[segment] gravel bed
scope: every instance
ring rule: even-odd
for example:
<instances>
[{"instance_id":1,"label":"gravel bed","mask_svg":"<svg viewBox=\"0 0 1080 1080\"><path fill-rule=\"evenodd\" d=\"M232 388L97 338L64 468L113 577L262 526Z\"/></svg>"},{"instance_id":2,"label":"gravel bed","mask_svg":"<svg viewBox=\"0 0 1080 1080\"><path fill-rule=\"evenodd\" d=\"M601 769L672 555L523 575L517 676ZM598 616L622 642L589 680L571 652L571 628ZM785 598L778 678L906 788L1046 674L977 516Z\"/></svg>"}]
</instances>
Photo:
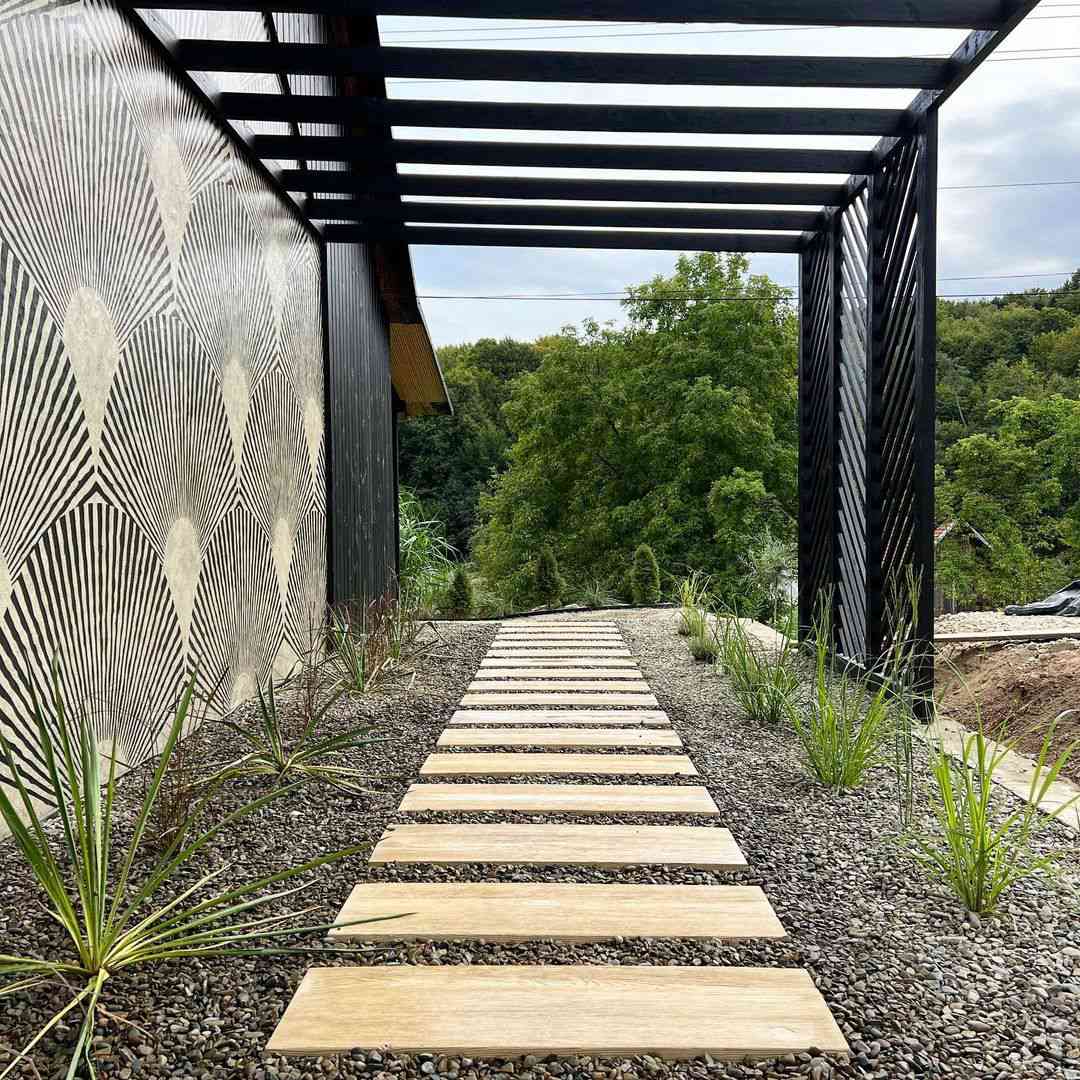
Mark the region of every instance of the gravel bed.
<instances>
[{"instance_id":1,"label":"gravel bed","mask_svg":"<svg viewBox=\"0 0 1080 1080\"><path fill-rule=\"evenodd\" d=\"M303 1080L318 1076L366 1076L381 1080L439 1075L466 1080L511 1073L525 1080L654 1077L933 1077L1080 1080L1080 920L1075 903L1040 881L1023 883L994 920L970 920L949 896L922 881L897 842L893 788L885 772L863 791L837 799L807 781L791 734L753 726L732 709L722 680L691 661L669 611L605 612L596 617L616 620L702 776L627 778L632 783L706 784L720 809L720 817L619 815L609 819L625 823L683 823L730 828L750 865L741 876L650 866L611 870L506 866L367 866L362 857L317 875L307 900L330 920L356 880L407 881L471 880L760 884L790 934L783 942L616 941L599 944L418 943L320 959L319 963L572 963L802 966L810 970L853 1048L849 1064L807 1053L759 1065L696 1061L669 1065L651 1058L499 1061L357 1052L337 1058L290 1060L264 1057L261 1050L309 961L303 957L202 961L119 978L108 989L108 1008L141 1025L133 1029L110 1021L99 1030L100 1075ZM208 861L235 861L244 877L297 862L319 851L378 838L387 823L408 821L604 821L594 815L395 814L397 804L458 702L493 634L492 625L442 626L440 648L418 660L416 680L339 709L343 726L360 714L379 721L399 737L370 751L366 765L378 779L378 793L358 800L310 787L220 838ZM23 871L7 864L0 892L0 947L47 950L57 937L34 906ZM0 999L0 1044L22 1043L63 997L43 993ZM54 1041L36 1059L41 1076L54 1076L65 1060ZM529 777L509 783L616 783L615 777ZM1076 888L1080 859L1066 866L1066 883ZM435 782L490 782L480 778L430 778ZM1073 843L1066 831L1053 829L1057 844Z\"/></svg>"},{"instance_id":2,"label":"gravel bed","mask_svg":"<svg viewBox=\"0 0 1080 1080\"><path fill-rule=\"evenodd\" d=\"M937 616L934 627L938 633L995 633L1008 632L1041 633L1052 631L1061 631L1080 634L1080 618L1061 616L1012 616L1000 611L984 611L980 612L964 612Z\"/></svg>"}]
</instances>

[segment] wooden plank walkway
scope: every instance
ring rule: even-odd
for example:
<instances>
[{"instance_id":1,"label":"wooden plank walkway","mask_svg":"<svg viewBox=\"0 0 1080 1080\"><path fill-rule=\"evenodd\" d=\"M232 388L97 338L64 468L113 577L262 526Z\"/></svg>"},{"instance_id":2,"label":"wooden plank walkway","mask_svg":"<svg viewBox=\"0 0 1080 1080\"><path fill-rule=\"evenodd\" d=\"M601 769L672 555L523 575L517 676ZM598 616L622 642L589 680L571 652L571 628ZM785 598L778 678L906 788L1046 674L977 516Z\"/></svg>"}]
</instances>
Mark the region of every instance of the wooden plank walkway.
<instances>
[{"instance_id":1,"label":"wooden plank walkway","mask_svg":"<svg viewBox=\"0 0 1080 1080\"><path fill-rule=\"evenodd\" d=\"M648 813L717 815L719 811L707 789L701 786L629 784L477 783L465 784L423 783L411 785L398 808L400 812L440 811L447 812L513 812L595 814Z\"/></svg>"},{"instance_id":2,"label":"wooden plank walkway","mask_svg":"<svg viewBox=\"0 0 1080 1080\"><path fill-rule=\"evenodd\" d=\"M650 710L538 709L524 711L465 709L454 712L449 722L452 726L463 725L493 724L502 725L514 724L541 725L551 724L562 725L570 724L581 725L599 724L604 726L633 725L664 727L670 726L670 721L665 712L658 710Z\"/></svg>"},{"instance_id":3,"label":"wooden plank walkway","mask_svg":"<svg viewBox=\"0 0 1080 1080\"><path fill-rule=\"evenodd\" d=\"M678 734L671 729L641 728L628 730L617 728L520 728L447 729L439 737L436 747L505 746L545 746L566 748L589 747L647 747L680 748L683 744Z\"/></svg>"},{"instance_id":4,"label":"wooden plank walkway","mask_svg":"<svg viewBox=\"0 0 1080 1080\"><path fill-rule=\"evenodd\" d=\"M808 974L800 969L719 967L707 962L700 966L387 965L309 969L266 1049L285 1055L337 1054L355 1049L510 1058L525 1054L552 1055L765 1058L810 1051L846 1055L846 1042ZM567 620L503 624L462 702L419 772L427 776L698 775L690 757L674 752L683 746L612 621ZM736 874L748 865L731 832L717 824L615 824L609 815L624 813L720 817L716 803L703 785L628 783L426 783L410 785L398 813L534 813L553 821L390 825L369 857L370 865L500 865L607 868L661 866ZM636 937L736 940L782 938L783 928L759 887L728 885L449 882L361 882L345 903L338 921L406 915L333 931L335 939L381 941L458 940L587 942ZM519 749L456 751L455 747L553 747L565 752L527 752ZM608 818L598 824L558 823L560 813ZM606 748L627 753L571 752Z\"/></svg>"},{"instance_id":5,"label":"wooden plank walkway","mask_svg":"<svg viewBox=\"0 0 1080 1080\"><path fill-rule=\"evenodd\" d=\"M385 1051L507 1058L530 1054L587 1055L623 1058L644 1053L675 1060L708 1055L733 1060L803 1052L809 1047L842 1054L847 1045L807 972L780 968L462 965L446 966L398 966L311 969L305 976L280 1025L265 1049L270 1053L332 1054L377 1046Z\"/></svg>"},{"instance_id":6,"label":"wooden plank walkway","mask_svg":"<svg viewBox=\"0 0 1080 1080\"><path fill-rule=\"evenodd\" d=\"M755 886L727 886L468 882L428 884L404 883L364 883L357 885L341 910L340 921L380 918L390 911L412 913L402 918L332 930L331 937L341 940L458 940L482 938L487 941L510 942L544 939L572 942L602 941L617 937L651 937L740 940L784 938L785 931L761 889Z\"/></svg>"},{"instance_id":7,"label":"wooden plank walkway","mask_svg":"<svg viewBox=\"0 0 1080 1080\"><path fill-rule=\"evenodd\" d=\"M424 863L442 865L485 864L516 864L526 866L585 866L612 868L640 865L665 865L717 871L743 871L747 864L728 829L708 826L656 826L605 824L407 824L389 827L369 857L372 865L391 863Z\"/></svg>"}]
</instances>

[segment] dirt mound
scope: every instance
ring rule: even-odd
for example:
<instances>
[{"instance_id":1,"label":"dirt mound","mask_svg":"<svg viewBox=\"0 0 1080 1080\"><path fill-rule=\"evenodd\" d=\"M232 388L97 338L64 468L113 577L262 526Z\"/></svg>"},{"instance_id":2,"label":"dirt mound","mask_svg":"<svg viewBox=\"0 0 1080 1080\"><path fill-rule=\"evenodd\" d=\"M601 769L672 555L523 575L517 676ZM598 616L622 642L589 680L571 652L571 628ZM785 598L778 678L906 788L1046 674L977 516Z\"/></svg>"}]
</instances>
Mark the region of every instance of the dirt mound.
<instances>
[{"instance_id":1,"label":"dirt mound","mask_svg":"<svg viewBox=\"0 0 1080 1080\"><path fill-rule=\"evenodd\" d=\"M959 647L946 653L938 666L937 687L943 715L973 728L980 708L985 732L998 739L1018 739L1018 750L1033 756L1038 754L1049 725L1059 716L1051 749L1058 753L1080 737L1080 640L1065 640L998 647ZM1080 748L1062 771L1064 776L1080 784Z\"/></svg>"}]
</instances>

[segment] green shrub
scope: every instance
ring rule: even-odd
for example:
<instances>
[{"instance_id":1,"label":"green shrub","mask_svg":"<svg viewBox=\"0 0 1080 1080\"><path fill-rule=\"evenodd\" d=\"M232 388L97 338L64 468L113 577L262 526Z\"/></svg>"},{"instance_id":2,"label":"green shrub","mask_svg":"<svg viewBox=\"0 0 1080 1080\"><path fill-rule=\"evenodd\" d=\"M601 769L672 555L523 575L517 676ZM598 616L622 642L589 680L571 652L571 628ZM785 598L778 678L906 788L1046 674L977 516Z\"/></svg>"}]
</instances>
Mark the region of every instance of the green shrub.
<instances>
[{"instance_id":1,"label":"green shrub","mask_svg":"<svg viewBox=\"0 0 1080 1080\"><path fill-rule=\"evenodd\" d=\"M711 662L715 661L720 652L720 646L716 633L706 624L701 631L693 634L689 637L688 646L691 654L695 660Z\"/></svg>"},{"instance_id":2,"label":"green shrub","mask_svg":"<svg viewBox=\"0 0 1080 1080\"><path fill-rule=\"evenodd\" d=\"M458 565L453 572L448 592L447 603L448 612L452 618L467 619L471 617L474 607L474 598L472 584L468 571L464 565Z\"/></svg>"},{"instance_id":3,"label":"green shrub","mask_svg":"<svg viewBox=\"0 0 1080 1080\"><path fill-rule=\"evenodd\" d=\"M660 581L659 568L654 554L650 546L643 544L637 547L634 556L631 573L632 602L638 606L650 606L660 603Z\"/></svg>"},{"instance_id":4,"label":"green shrub","mask_svg":"<svg viewBox=\"0 0 1080 1080\"><path fill-rule=\"evenodd\" d=\"M402 488L399 497L399 594L402 605L415 607L427 613L434 611L456 552L446 538L441 522L427 517L418 498L409 490Z\"/></svg>"},{"instance_id":5,"label":"green shrub","mask_svg":"<svg viewBox=\"0 0 1080 1080\"><path fill-rule=\"evenodd\" d=\"M811 698L805 709L796 709L793 715L795 730L803 748L809 770L823 784L838 794L859 787L870 769L886 760L885 747L890 738L892 729L887 690L883 682L874 690L865 675L844 672L834 678L831 671L830 645L831 637L827 623L821 619L815 629L815 668Z\"/></svg>"},{"instance_id":6,"label":"green shrub","mask_svg":"<svg viewBox=\"0 0 1080 1080\"><path fill-rule=\"evenodd\" d=\"M946 885L970 911L980 915L993 914L1003 894L1018 882L1033 875L1052 870L1064 852L1058 851L1036 852L1035 839L1045 825L1077 803L1075 799L1045 813L1038 808L1078 745L1075 741L1051 761L1050 747L1057 721L1046 732L1030 785L1027 800L1021 807L1004 816L995 816L994 776L1016 742L993 745L985 736L980 722L974 733L963 738L960 758L956 761L939 743L932 761L932 813L939 828L912 834L913 856L931 878Z\"/></svg>"},{"instance_id":7,"label":"green shrub","mask_svg":"<svg viewBox=\"0 0 1080 1080\"><path fill-rule=\"evenodd\" d=\"M317 868L363 851L366 844L330 853L264 877L221 887L222 874L235 874L232 863L199 864L198 856L220 832L296 790L294 786L279 787L236 809L207 828L179 829L163 852L150 854L148 833L155 805L192 705L194 678L182 692L153 775L131 822L117 795L117 760L115 740L104 777L92 702L74 720L66 714L58 671L54 670L50 716L38 701L34 718L43 755L50 801L57 807L57 821L45 826L23 776L20 761L0 730L0 759L10 773L12 788L0 784L0 812L12 838L12 856L20 856L42 891L46 913L60 928L70 950L53 956L0 954L3 994L63 984L71 998L40 1029L3 1072L7 1076L64 1017L81 1015L66 1076L96 1075L91 1052L104 984L132 969L152 969L162 963L189 963L203 957L250 957L300 950L274 947L282 937L325 935L331 925L311 926L310 907L281 911L283 900L300 890L291 882ZM218 787L207 782L197 812L205 812Z\"/></svg>"},{"instance_id":8,"label":"green shrub","mask_svg":"<svg viewBox=\"0 0 1080 1080\"><path fill-rule=\"evenodd\" d=\"M787 637L775 648L754 640L742 619L732 616L719 618L719 665L731 684L735 698L751 720L767 725L778 726L793 722L799 703L801 677L798 667L798 647Z\"/></svg>"},{"instance_id":9,"label":"green shrub","mask_svg":"<svg viewBox=\"0 0 1080 1080\"><path fill-rule=\"evenodd\" d=\"M534 581L535 592L537 601L541 604L548 607L559 607L564 586L560 575L555 554L552 548L548 545L544 545L541 549L537 558Z\"/></svg>"}]
</instances>

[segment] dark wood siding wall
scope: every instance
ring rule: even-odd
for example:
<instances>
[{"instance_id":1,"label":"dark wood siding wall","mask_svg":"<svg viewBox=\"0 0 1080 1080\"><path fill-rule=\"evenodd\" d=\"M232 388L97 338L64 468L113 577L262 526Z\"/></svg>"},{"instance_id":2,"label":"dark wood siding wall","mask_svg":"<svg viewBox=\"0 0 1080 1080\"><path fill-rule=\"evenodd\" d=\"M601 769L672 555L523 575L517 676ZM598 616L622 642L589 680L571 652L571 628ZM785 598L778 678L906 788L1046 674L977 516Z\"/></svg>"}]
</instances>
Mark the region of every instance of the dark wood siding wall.
<instances>
[{"instance_id":1,"label":"dark wood siding wall","mask_svg":"<svg viewBox=\"0 0 1080 1080\"><path fill-rule=\"evenodd\" d=\"M389 331L374 277L369 250L363 245L327 244L326 249L326 278L328 325L327 408L330 448L330 599L332 603L375 599L394 586L397 552L396 509L397 499L393 399L390 375Z\"/></svg>"}]
</instances>

